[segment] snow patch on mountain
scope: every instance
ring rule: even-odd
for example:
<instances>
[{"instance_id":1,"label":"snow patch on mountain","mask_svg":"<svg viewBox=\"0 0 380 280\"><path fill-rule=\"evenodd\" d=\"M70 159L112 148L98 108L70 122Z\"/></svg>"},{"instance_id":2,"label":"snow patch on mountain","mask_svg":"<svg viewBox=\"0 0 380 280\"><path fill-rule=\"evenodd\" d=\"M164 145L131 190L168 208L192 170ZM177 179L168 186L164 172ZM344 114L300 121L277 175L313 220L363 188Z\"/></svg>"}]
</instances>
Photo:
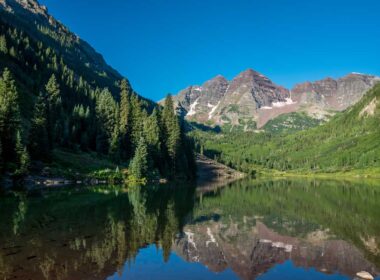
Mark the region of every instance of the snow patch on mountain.
<instances>
[{"instance_id":1,"label":"snow patch on mountain","mask_svg":"<svg viewBox=\"0 0 380 280\"><path fill-rule=\"evenodd\" d=\"M290 105L295 104L298 102L294 102L291 98L286 98L284 102L280 101L278 102L274 102L273 101L272 106L265 106L261 107L261 109L268 110L275 108L279 108Z\"/></svg>"},{"instance_id":2,"label":"snow patch on mountain","mask_svg":"<svg viewBox=\"0 0 380 280\"><path fill-rule=\"evenodd\" d=\"M196 114L196 110L195 112L196 107L198 104L199 97L194 101L195 102L190 105L190 109L186 116L191 116Z\"/></svg>"},{"instance_id":3,"label":"snow patch on mountain","mask_svg":"<svg viewBox=\"0 0 380 280\"><path fill-rule=\"evenodd\" d=\"M210 111L208 115L208 119L210 119L214 116L213 115L215 112L220 103L220 100L215 106L211 106L212 109ZM207 104L210 105L212 104Z\"/></svg>"},{"instance_id":4,"label":"snow patch on mountain","mask_svg":"<svg viewBox=\"0 0 380 280\"><path fill-rule=\"evenodd\" d=\"M284 102L273 102L272 105L274 107L283 107L289 105L295 104L297 102L295 102L290 98L286 98L286 101Z\"/></svg>"},{"instance_id":5,"label":"snow patch on mountain","mask_svg":"<svg viewBox=\"0 0 380 280\"><path fill-rule=\"evenodd\" d=\"M207 248L209 244L212 243L216 243L218 245L216 242L216 240L212 233L210 228L208 226L207 231L207 233L210 238L210 240L206 241L206 246Z\"/></svg>"},{"instance_id":6,"label":"snow patch on mountain","mask_svg":"<svg viewBox=\"0 0 380 280\"><path fill-rule=\"evenodd\" d=\"M192 245L196 250L197 248L196 243L194 241L194 233L190 232L191 231L186 231L185 234L187 237L188 243Z\"/></svg>"},{"instance_id":7,"label":"snow patch on mountain","mask_svg":"<svg viewBox=\"0 0 380 280\"><path fill-rule=\"evenodd\" d=\"M265 239L260 239L259 242L262 243L267 243L272 245L272 247L277 248L281 248L285 250L285 252L286 252L290 253L293 249L293 245L289 244L286 244L282 242L277 242Z\"/></svg>"}]
</instances>

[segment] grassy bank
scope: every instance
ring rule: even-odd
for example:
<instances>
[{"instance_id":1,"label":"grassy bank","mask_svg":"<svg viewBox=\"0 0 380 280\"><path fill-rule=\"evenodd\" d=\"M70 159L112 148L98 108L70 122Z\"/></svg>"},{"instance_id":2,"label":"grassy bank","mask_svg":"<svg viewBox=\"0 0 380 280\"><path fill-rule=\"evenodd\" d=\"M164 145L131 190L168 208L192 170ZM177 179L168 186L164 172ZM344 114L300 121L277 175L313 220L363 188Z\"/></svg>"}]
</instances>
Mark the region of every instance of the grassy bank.
<instances>
[{"instance_id":1,"label":"grassy bank","mask_svg":"<svg viewBox=\"0 0 380 280\"><path fill-rule=\"evenodd\" d=\"M380 167L372 167L368 168L361 169L341 170L336 170L327 172L325 171L296 170L288 171L282 171L267 169L258 169L257 173L259 177L307 177L316 178L339 179L380 179Z\"/></svg>"},{"instance_id":2,"label":"grassy bank","mask_svg":"<svg viewBox=\"0 0 380 280\"><path fill-rule=\"evenodd\" d=\"M104 181L110 181L114 182L119 181L125 181L126 167L127 166L114 164L109 158L99 155L93 152L86 153L84 152L75 152L70 150L60 149L53 150L51 161L47 163L42 163L34 162L30 175L40 181L39 177L55 180L59 178L72 181L83 180L96 179Z\"/></svg>"},{"instance_id":3,"label":"grassy bank","mask_svg":"<svg viewBox=\"0 0 380 280\"><path fill-rule=\"evenodd\" d=\"M91 153L78 152L76 153L66 150L54 150L52 162L51 167L54 172L63 173L70 173L74 172L78 173L82 175L87 175L92 173L98 171L106 169L115 169L118 167L113 163L106 157L102 157L93 152Z\"/></svg>"}]
</instances>

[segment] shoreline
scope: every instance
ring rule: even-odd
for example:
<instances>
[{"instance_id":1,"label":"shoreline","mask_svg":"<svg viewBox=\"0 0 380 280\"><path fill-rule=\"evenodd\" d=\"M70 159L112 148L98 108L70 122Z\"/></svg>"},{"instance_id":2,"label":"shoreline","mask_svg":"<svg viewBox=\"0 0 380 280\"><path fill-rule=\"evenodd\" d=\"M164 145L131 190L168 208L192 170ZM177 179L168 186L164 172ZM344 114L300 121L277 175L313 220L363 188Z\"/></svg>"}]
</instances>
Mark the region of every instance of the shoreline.
<instances>
[{"instance_id":1,"label":"shoreline","mask_svg":"<svg viewBox=\"0 0 380 280\"><path fill-rule=\"evenodd\" d=\"M231 182L245 178L246 174L231 168L207 157L199 154L198 153L196 157L197 167L197 181L196 179L197 186L197 190L201 191L201 192L213 190L225 185Z\"/></svg>"}]
</instances>

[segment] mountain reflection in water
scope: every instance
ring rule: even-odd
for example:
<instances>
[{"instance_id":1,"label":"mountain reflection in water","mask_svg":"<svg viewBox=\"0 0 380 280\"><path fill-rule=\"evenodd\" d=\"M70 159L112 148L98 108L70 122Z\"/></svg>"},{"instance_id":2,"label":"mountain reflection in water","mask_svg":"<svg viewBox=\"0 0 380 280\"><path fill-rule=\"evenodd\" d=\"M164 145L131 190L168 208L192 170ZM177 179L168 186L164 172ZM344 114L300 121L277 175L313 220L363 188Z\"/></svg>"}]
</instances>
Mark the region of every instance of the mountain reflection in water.
<instances>
[{"instance_id":1,"label":"mountain reflection in water","mask_svg":"<svg viewBox=\"0 0 380 280\"><path fill-rule=\"evenodd\" d=\"M348 279L352 279L358 271L365 270L376 276L380 274L380 182L369 182L357 183L337 181L293 180L243 180L211 192L203 193L191 186L158 186L136 187L103 186L83 188L70 188L29 193L12 193L0 198L0 279L140 279Z\"/></svg>"}]
</instances>

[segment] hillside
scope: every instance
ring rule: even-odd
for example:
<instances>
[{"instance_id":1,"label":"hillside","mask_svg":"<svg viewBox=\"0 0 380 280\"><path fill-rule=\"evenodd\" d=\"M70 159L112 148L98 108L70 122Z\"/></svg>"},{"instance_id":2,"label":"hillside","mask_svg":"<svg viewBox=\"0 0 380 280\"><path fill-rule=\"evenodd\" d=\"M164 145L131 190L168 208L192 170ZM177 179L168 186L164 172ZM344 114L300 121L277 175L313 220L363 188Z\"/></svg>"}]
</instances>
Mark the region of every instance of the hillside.
<instances>
[{"instance_id":1,"label":"hillside","mask_svg":"<svg viewBox=\"0 0 380 280\"><path fill-rule=\"evenodd\" d=\"M17 0L0 0L1 40L2 56L0 67L7 67L13 72L25 91L29 94L32 89L36 90L41 89L41 84L47 80L52 73L56 73L68 86L67 90L72 92L79 83L84 84L87 90L91 89L108 87L113 93L117 93L117 81L121 80L122 76L105 62L102 56L98 53L87 43L71 32L62 24L49 15L46 7L40 5L34 0L23 1Z\"/></svg>"},{"instance_id":2,"label":"hillside","mask_svg":"<svg viewBox=\"0 0 380 280\"><path fill-rule=\"evenodd\" d=\"M338 79L327 78L316 82L307 82L295 85L293 89L287 89L272 82L269 78L249 68L238 75L230 81L219 75L200 86L191 86L179 92L175 97L178 109L187 120L211 126L220 126L226 131L253 131L259 129L266 129L265 125L272 120L281 125L285 125L288 117L293 118L295 113L301 113L296 115L300 125L295 124L295 130L312 127L328 119L337 112L344 110L358 101L380 78L375 76L357 73L352 73Z\"/></svg>"},{"instance_id":3,"label":"hillside","mask_svg":"<svg viewBox=\"0 0 380 280\"><path fill-rule=\"evenodd\" d=\"M330 121L318 127L290 134L250 133L242 135L241 133L232 133L216 134L196 131L192 132L198 140L198 147L203 149L205 154L217 158L228 165L232 166L244 171L259 169L268 169L286 171L295 170L305 172L337 172L337 171L380 167L380 83L366 94L358 103L333 117Z\"/></svg>"},{"instance_id":4,"label":"hillside","mask_svg":"<svg viewBox=\"0 0 380 280\"><path fill-rule=\"evenodd\" d=\"M45 167L67 166L63 173L72 173L70 166L58 160L57 154L76 153L86 158L94 158L94 153L99 157L104 169L117 165L128 168L128 178L139 180L149 177L156 178L160 176L190 178L194 176L195 166L191 143L183 133L182 124L172 108L163 109L134 92L128 80L124 78L104 61L103 57L88 44L51 16L46 7L42 6L35 0L0 0L0 174L13 177L14 181L22 180L29 173L40 175ZM116 168L117 177L122 177L120 169ZM100 169L100 165L94 164Z\"/></svg>"}]
</instances>

